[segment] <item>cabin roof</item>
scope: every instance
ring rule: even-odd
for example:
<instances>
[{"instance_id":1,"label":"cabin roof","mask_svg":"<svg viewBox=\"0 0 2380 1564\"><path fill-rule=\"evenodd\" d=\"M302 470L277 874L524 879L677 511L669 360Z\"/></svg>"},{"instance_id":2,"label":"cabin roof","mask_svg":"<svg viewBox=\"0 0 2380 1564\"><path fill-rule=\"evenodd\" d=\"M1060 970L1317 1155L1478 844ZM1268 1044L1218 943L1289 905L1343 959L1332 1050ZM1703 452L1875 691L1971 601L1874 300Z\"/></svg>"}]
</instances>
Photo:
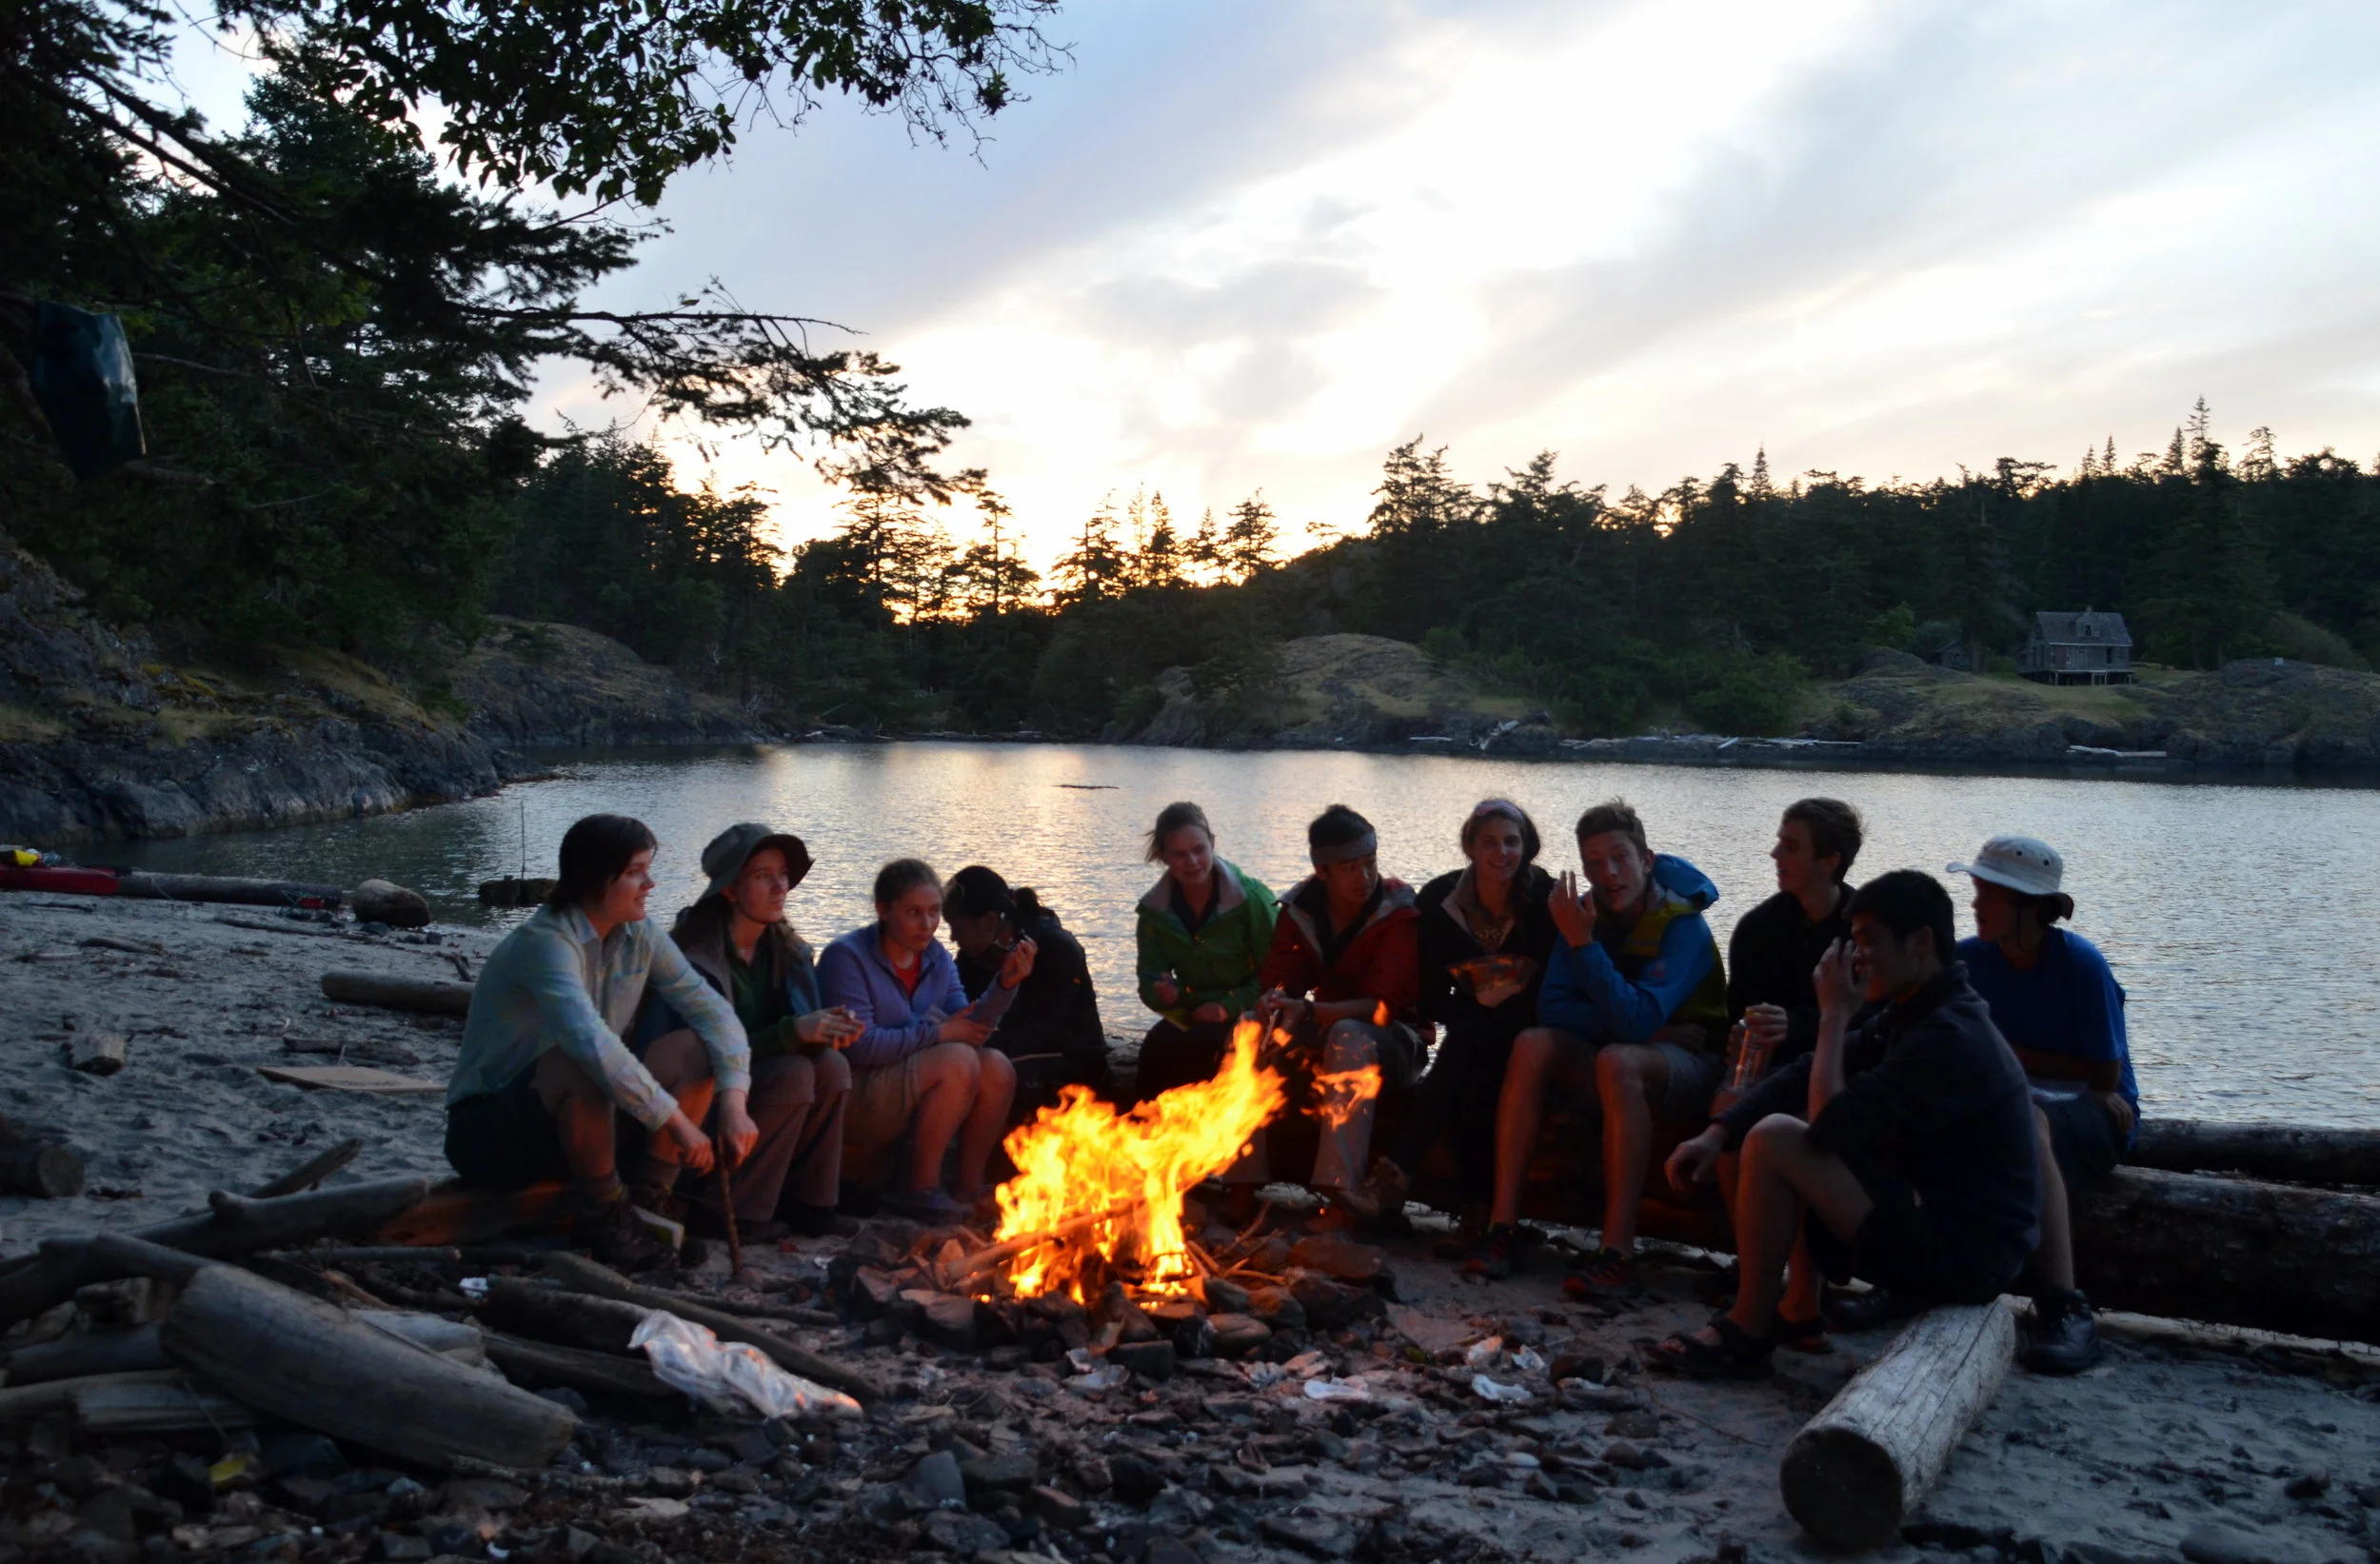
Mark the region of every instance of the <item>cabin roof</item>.
<instances>
[{"instance_id":1,"label":"cabin roof","mask_svg":"<svg viewBox=\"0 0 2380 1564\"><path fill-rule=\"evenodd\" d=\"M2043 611L2036 613L2034 633L2041 641L2053 644L2077 644L2132 646L2132 642L2123 617L2120 613L2085 610L2080 612Z\"/></svg>"}]
</instances>

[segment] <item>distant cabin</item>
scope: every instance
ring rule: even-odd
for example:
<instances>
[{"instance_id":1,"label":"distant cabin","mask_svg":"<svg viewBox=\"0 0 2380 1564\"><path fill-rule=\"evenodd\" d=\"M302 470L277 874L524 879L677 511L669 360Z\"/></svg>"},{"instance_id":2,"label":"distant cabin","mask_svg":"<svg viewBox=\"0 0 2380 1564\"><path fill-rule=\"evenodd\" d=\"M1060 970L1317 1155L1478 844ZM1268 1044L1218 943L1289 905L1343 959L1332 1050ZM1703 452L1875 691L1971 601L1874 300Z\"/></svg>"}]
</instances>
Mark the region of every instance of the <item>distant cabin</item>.
<instances>
[{"instance_id":1,"label":"distant cabin","mask_svg":"<svg viewBox=\"0 0 2380 1564\"><path fill-rule=\"evenodd\" d=\"M1934 646L1923 655L1925 661L1947 669L1963 672L1980 671L1968 641L1963 633Z\"/></svg>"},{"instance_id":2,"label":"distant cabin","mask_svg":"<svg viewBox=\"0 0 2380 1564\"><path fill-rule=\"evenodd\" d=\"M2087 610L2080 612L2039 612L2020 659L2019 669L2028 680L2055 684L2098 684L2132 682L2132 638L2121 614Z\"/></svg>"}]
</instances>

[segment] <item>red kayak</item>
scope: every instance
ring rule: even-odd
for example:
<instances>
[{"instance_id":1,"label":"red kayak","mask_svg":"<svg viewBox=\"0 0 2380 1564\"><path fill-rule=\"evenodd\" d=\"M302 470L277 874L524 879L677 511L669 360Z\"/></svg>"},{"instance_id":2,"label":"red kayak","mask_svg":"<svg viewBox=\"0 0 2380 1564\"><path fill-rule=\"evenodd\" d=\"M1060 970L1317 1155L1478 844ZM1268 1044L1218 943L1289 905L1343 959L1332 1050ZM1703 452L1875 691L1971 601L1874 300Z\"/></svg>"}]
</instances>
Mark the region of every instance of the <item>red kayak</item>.
<instances>
[{"instance_id":1,"label":"red kayak","mask_svg":"<svg viewBox=\"0 0 2380 1564\"><path fill-rule=\"evenodd\" d=\"M118 877L113 870L74 866L0 866L0 890L43 891L79 895L110 896L119 893Z\"/></svg>"},{"instance_id":2,"label":"red kayak","mask_svg":"<svg viewBox=\"0 0 2380 1564\"><path fill-rule=\"evenodd\" d=\"M25 867L0 866L0 891L9 890L279 907L337 910L346 897L339 887L283 881L61 865Z\"/></svg>"}]
</instances>

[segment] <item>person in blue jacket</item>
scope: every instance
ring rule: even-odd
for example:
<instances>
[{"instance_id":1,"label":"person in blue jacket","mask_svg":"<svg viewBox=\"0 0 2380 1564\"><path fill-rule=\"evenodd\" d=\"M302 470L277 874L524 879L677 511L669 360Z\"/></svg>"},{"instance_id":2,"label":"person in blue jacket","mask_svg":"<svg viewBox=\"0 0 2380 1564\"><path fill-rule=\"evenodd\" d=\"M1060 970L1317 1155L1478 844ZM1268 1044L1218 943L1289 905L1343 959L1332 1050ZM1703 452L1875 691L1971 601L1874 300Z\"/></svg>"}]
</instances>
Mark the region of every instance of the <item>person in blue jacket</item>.
<instances>
[{"instance_id":1,"label":"person in blue jacket","mask_svg":"<svg viewBox=\"0 0 2380 1564\"><path fill-rule=\"evenodd\" d=\"M1649 1172L1655 1124L1698 1121L1717 1083L1727 1025L1725 979L1717 944L1702 912L1718 899L1715 885L1689 861L1651 851L1642 822L1625 800L1612 800L1582 813L1576 830L1589 894L1581 896L1577 877L1565 871L1548 902L1559 937L1548 963L1537 1003L1537 1024L1517 1038L1498 1100L1495 1182L1489 1228L1466 1260L1466 1271L1492 1278L1509 1275L1518 1243L1519 1198L1549 1088L1595 1094L1601 1106L1605 1207L1600 1247L1565 1277L1565 1291L1581 1297L1634 1286L1637 1210Z\"/></svg>"},{"instance_id":2,"label":"person in blue jacket","mask_svg":"<svg viewBox=\"0 0 2380 1564\"><path fill-rule=\"evenodd\" d=\"M1017 939L989 989L970 1004L952 955L935 936L942 921L942 881L928 864L906 858L884 864L874 884L877 921L830 943L818 964L825 1002L848 1009L863 1028L846 1051L853 1081L844 1125L845 1147L856 1162L908 1134L908 1175L889 1202L905 1215L936 1225L962 1221L985 1192L985 1173L1004 1129L1018 1077L1006 1056L983 1046L1032 968L1037 947L1029 938ZM954 1195L942 1188L942 1167L955 1137L959 1144Z\"/></svg>"},{"instance_id":3,"label":"person in blue jacket","mask_svg":"<svg viewBox=\"0 0 2380 1564\"><path fill-rule=\"evenodd\" d=\"M2034 1319L2025 1362L2038 1372L2074 1375L2095 1364L2101 1352L2088 1297L2075 1286L2069 1198L2111 1172L2136 1139L2140 1117L2138 1089L2129 1054L2124 991L2094 943L2055 924L2073 916L2074 901L2062 891L2063 858L2046 842L2016 835L1988 840L1972 862L1950 867L1972 878L1976 936L1961 941L1956 954L2026 1072L2033 1099L2043 1198L2040 1244L2033 1257Z\"/></svg>"}]
</instances>

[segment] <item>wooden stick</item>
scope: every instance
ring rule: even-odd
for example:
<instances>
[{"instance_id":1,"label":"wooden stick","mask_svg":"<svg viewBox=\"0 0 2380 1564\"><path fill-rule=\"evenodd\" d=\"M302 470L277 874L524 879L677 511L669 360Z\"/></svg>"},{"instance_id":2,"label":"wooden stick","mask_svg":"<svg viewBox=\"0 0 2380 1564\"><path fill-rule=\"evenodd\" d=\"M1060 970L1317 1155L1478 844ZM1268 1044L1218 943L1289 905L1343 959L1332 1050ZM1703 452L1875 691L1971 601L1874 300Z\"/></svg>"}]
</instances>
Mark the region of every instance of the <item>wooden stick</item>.
<instances>
[{"instance_id":1,"label":"wooden stick","mask_svg":"<svg viewBox=\"0 0 2380 1564\"><path fill-rule=\"evenodd\" d=\"M329 1176L344 1169L359 1156L366 1144L361 1138L348 1138L307 1159L287 1173L248 1193L252 1199L268 1199L299 1193L319 1184Z\"/></svg>"},{"instance_id":2,"label":"wooden stick","mask_svg":"<svg viewBox=\"0 0 2380 1564\"><path fill-rule=\"evenodd\" d=\"M458 1017L467 1016L472 986L439 980L407 980L370 972L334 971L323 975L319 986L326 997L336 1001Z\"/></svg>"},{"instance_id":3,"label":"wooden stick","mask_svg":"<svg viewBox=\"0 0 2380 1564\"><path fill-rule=\"evenodd\" d=\"M875 1382L837 1362L824 1358L726 1313L642 1287L604 1266L575 1254L558 1254L547 1261L548 1272L569 1288L668 1312L711 1330L720 1339L755 1345L783 1367L830 1388L842 1390L863 1402L883 1399L883 1392Z\"/></svg>"},{"instance_id":4,"label":"wooden stick","mask_svg":"<svg viewBox=\"0 0 2380 1564\"><path fill-rule=\"evenodd\" d=\"M744 1273L743 1250L735 1209L731 1171L732 1158L723 1152L718 1160L722 1208L729 1249L731 1277L740 1277Z\"/></svg>"},{"instance_id":5,"label":"wooden stick","mask_svg":"<svg viewBox=\"0 0 2380 1564\"><path fill-rule=\"evenodd\" d=\"M650 1399L684 1400L684 1395L660 1379L649 1365L623 1356L492 1333L486 1336L486 1355L507 1376L604 1394Z\"/></svg>"},{"instance_id":6,"label":"wooden stick","mask_svg":"<svg viewBox=\"0 0 2380 1564\"><path fill-rule=\"evenodd\" d=\"M1102 1212L1075 1217L1035 1233L1016 1237L989 1246L967 1258L957 1270L954 1280L963 1282L989 1270L1015 1256L1085 1229L1102 1224L1142 1209L1146 1202L1136 1199L1120 1204Z\"/></svg>"}]
</instances>

